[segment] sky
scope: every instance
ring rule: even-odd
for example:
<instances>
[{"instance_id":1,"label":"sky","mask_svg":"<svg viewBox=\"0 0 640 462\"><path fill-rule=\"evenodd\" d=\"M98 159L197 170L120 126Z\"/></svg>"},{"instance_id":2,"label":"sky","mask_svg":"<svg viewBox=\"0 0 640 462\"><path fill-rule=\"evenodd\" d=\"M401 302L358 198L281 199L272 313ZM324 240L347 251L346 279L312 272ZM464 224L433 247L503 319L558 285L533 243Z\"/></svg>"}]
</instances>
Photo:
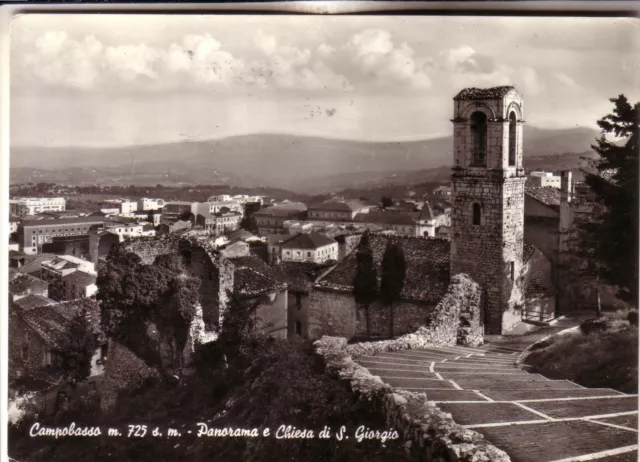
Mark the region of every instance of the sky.
<instances>
[{"instance_id":1,"label":"sky","mask_svg":"<svg viewBox=\"0 0 640 462\"><path fill-rule=\"evenodd\" d=\"M632 19L586 18L387 16L319 16L81 15L25 15L14 19L11 26L11 145L62 146L114 146L200 140L255 133L281 133L372 141L391 141L423 139L452 134L453 96L463 88L515 85L524 98L525 121L541 128L597 127L596 121L611 111L609 99L623 93L634 102L640 100L640 21Z\"/></svg>"}]
</instances>

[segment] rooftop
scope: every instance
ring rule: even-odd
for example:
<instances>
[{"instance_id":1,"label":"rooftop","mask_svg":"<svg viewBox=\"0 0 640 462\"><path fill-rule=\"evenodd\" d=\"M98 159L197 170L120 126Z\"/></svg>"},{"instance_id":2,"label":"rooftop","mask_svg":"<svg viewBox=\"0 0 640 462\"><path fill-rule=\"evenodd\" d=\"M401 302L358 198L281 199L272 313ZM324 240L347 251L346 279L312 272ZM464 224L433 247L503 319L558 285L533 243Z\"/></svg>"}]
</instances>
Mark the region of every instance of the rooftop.
<instances>
[{"instance_id":1,"label":"rooftop","mask_svg":"<svg viewBox=\"0 0 640 462\"><path fill-rule=\"evenodd\" d=\"M273 268L279 275L281 280L287 283L290 292L297 293L308 293L311 289L315 280L324 272L328 270L331 266L309 262L280 262Z\"/></svg>"},{"instance_id":2,"label":"rooftop","mask_svg":"<svg viewBox=\"0 0 640 462\"><path fill-rule=\"evenodd\" d=\"M9 293L15 295L23 294L27 291L33 290L44 289L48 286L48 283L38 278L34 277L30 275L19 273L14 271L14 277L10 280L9 285Z\"/></svg>"},{"instance_id":3,"label":"rooftop","mask_svg":"<svg viewBox=\"0 0 640 462\"><path fill-rule=\"evenodd\" d=\"M80 286L88 286L96 283L96 276L82 271L76 271L63 277L63 281Z\"/></svg>"},{"instance_id":4,"label":"rooftop","mask_svg":"<svg viewBox=\"0 0 640 462\"><path fill-rule=\"evenodd\" d=\"M259 258L254 256L248 256L244 257L229 258L235 267L234 278L234 292L242 297L253 297L281 291L287 288L286 284L272 268Z\"/></svg>"},{"instance_id":5,"label":"rooftop","mask_svg":"<svg viewBox=\"0 0 640 462\"><path fill-rule=\"evenodd\" d=\"M57 219L53 218L47 218L32 220L25 220L21 223L24 227L31 226L56 226L68 224L92 224L103 223L104 219L103 217L93 217L64 218Z\"/></svg>"},{"instance_id":6,"label":"rooftop","mask_svg":"<svg viewBox=\"0 0 640 462\"><path fill-rule=\"evenodd\" d=\"M55 301L49 298L39 295L34 294L30 294L26 296L17 300L13 303L23 310L27 311L36 308L44 306L52 305L56 303Z\"/></svg>"},{"instance_id":7,"label":"rooftop","mask_svg":"<svg viewBox=\"0 0 640 462\"><path fill-rule=\"evenodd\" d=\"M516 89L512 86L498 86L500 87L484 88L466 88L459 92L454 98L454 100L465 100L488 99L500 99L507 95L511 91Z\"/></svg>"},{"instance_id":8,"label":"rooftop","mask_svg":"<svg viewBox=\"0 0 640 462\"><path fill-rule=\"evenodd\" d=\"M369 207L361 202L354 200L355 201L337 202L338 201L326 202L320 203L309 206L309 210L334 211L338 211L351 212L359 210L363 208Z\"/></svg>"},{"instance_id":9,"label":"rooftop","mask_svg":"<svg viewBox=\"0 0 640 462\"><path fill-rule=\"evenodd\" d=\"M449 264L450 260L450 242L444 239L432 238L428 239L412 237L405 237L376 234L370 234L370 244L379 276L381 272L381 264L384 252L388 243L397 243L401 245L404 252L407 268L404 286L401 293L401 298L405 300L433 303L437 303L446 291L449 284L450 274ZM341 292L353 292L353 282L356 272L356 249L352 252L330 272L315 283L314 287Z\"/></svg>"},{"instance_id":10,"label":"rooftop","mask_svg":"<svg viewBox=\"0 0 640 462\"><path fill-rule=\"evenodd\" d=\"M294 215L298 213L304 212L307 210L307 206L303 203L299 202L291 202L287 203L279 204L267 207L258 211L253 214L255 216L265 216L282 217L286 217Z\"/></svg>"},{"instance_id":11,"label":"rooftop","mask_svg":"<svg viewBox=\"0 0 640 462\"><path fill-rule=\"evenodd\" d=\"M336 243L336 241L319 233L312 232L308 234L299 234L288 240L282 245L283 249L315 249Z\"/></svg>"},{"instance_id":12,"label":"rooftop","mask_svg":"<svg viewBox=\"0 0 640 462\"><path fill-rule=\"evenodd\" d=\"M560 196L561 192L558 188L549 187L527 186L525 184L525 195L526 195L551 208L555 210L559 210L560 204Z\"/></svg>"},{"instance_id":13,"label":"rooftop","mask_svg":"<svg viewBox=\"0 0 640 462\"><path fill-rule=\"evenodd\" d=\"M359 213L354 218L355 222L380 224L397 225L415 225L421 214L420 212L416 213L412 212L375 212L373 213Z\"/></svg>"},{"instance_id":14,"label":"rooftop","mask_svg":"<svg viewBox=\"0 0 640 462\"><path fill-rule=\"evenodd\" d=\"M24 310L19 314L22 318L33 330L37 332L44 341L51 346L55 346L59 345L61 340L67 333L73 319L76 314L81 312L82 308L87 310L87 317L94 331L102 337L102 333L100 329L100 308L98 304L95 300L85 298L76 300L38 307L38 309Z\"/></svg>"}]
</instances>

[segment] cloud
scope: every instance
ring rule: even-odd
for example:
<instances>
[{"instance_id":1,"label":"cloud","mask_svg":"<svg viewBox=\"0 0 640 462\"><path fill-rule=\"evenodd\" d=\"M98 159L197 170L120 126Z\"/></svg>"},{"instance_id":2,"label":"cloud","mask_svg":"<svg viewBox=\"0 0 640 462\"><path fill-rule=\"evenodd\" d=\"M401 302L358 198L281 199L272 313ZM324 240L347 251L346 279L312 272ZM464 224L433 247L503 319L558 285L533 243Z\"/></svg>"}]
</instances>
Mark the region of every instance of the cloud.
<instances>
[{"instance_id":1,"label":"cloud","mask_svg":"<svg viewBox=\"0 0 640 462\"><path fill-rule=\"evenodd\" d=\"M405 85L415 88L430 88L431 80L426 71L428 63L427 59L418 60L414 57L415 53L411 47L405 43L398 45L394 44L392 36L388 31L379 29L368 29L352 36L347 43L345 48L350 57L359 67L359 70L363 78L372 77L375 82L384 86Z\"/></svg>"}]
</instances>

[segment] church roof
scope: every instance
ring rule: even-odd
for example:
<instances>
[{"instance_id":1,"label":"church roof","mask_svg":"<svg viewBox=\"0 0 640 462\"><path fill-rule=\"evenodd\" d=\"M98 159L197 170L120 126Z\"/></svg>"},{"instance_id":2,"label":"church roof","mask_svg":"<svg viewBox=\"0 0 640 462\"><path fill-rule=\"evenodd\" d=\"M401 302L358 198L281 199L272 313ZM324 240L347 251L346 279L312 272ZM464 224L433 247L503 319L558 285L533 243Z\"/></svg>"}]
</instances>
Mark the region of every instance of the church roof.
<instances>
[{"instance_id":1,"label":"church roof","mask_svg":"<svg viewBox=\"0 0 640 462\"><path fill-rule=\"evenodd\" d=\"M493 99L500 99L507 95L511 91L516 89L512 86L498 86L500 87L484 88L485 89L477 88L466 88L459 92L454 98L454 100L470 100Z\"/></svg>"},{"instance_id":2,"label":"church roof","mask_svg":"<svg viewBox=\"0 0 640 462\"><path fill-rule=\"evenodd\" d=\"M560 195L561 193L559 189L552 187L525 186L525 195L526 195L551 208L554 210L558 211L560 207L561 196Z\"/></svg>"},{"instance_id":3,"label":"church roof","mask_svg":"<svg viewBox=\"0 0 640 462\"><path fill-rule=\"evenodd\" d=\"M445 293L450 281L450 244L448 240L436 238L427 239L423 238L392 236L373 233L370 237L370 243L378 273L381 276L381 263L388 242L401 244L404 253L406 264L406 273L404 286L401 292L402 300L432 303L437 303ZM318 280L314 286L317 289L322 289L340 292L352 292L357 263L356 256L357 249L346 256L334 269Z\"/></svg>"}]
</instances>

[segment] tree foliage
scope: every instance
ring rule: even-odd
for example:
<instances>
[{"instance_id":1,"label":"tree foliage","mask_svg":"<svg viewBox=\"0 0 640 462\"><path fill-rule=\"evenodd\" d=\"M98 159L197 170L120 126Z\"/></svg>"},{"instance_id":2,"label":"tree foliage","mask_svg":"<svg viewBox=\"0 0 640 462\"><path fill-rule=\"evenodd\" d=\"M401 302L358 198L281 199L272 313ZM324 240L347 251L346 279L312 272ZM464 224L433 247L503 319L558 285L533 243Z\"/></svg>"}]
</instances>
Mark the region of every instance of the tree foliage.
<instances>
[{"instance_id":1,"label":"tree foliage","mask_svg":"<svg viewBox=\"0 0 640 462\"><path fill-rule=\"evenodd\" d=\"M353 284L354 288L354 295L356 303L362 307L365 311L367 336L370 336L370 317L369 309L371 305L376 299L378 291L378 283L377 272L369 240L369 231L367 230L363 235L358 246L356 253L357 266L356 273Z\"/></svg>"},{"instance_id":2,"label":"tree foliage","mask_svg":"<svg viewBox=\"0 0 640 462\"><path fill-rule=\"evenodd\" d=\"M247 216L243 217L240 223L240 227L250 232L255 235L259 235L259 230L257 222L253 216Z\"/></svg>"},{"instance_id":3,"label":"tree foliage","mask_svg":"<svg viewBox=\"0 0 640 462\"><path fill-rule=\"evenodd\" d=\"M599 156L591 163L591 170L586 172L585 181L592 193L595 203L594 211L590 217L577 224L577 234L579 245L576 254L584 260L584 272L618 288L618 294L621 299L637 303L638 289L638 172L640 107L639 103L632 105L623 94L610 100L614 105L613 112L597 121L603 133L592 147ZM616 141L607 138L615 135Z\"/></svg>"},{"instance_id":4,"label":"tree foliage","mask_svg":"<svg viewBox=\"0 0 640 462\"><path fill-rule=\"evenodd\" d=\"M383 208L385 208L393 206L393 201L391 197L386 196L382 196L381 200L381 204Z\"/></svg>"},{"instance_id":5,"label":"tree foliage","mask_svg":"<svg viewBox=\"0 0 640 462\"><path fill-rule=\"evenodd\" d=\"M389 306L389 336L393 337L394 314L393 305L399 298L404 284L406 272L406 263L404 253L400 244L389 241L385 250L382 263L382 274L380 291L383 302Z\"/></svg>"},{"instance_id":6,"label":"tree foliage","mask_svg":"<svg viewBox=\"0 0 640 462\"><path fill-rule=\"evenodd\" d=\"M90 375L92 358L98 346L98 339L96 333L91 327L86 309L82 309L73 318L69 327L68 335L63 336L57 346L52 349L52 366L57 373L60 373L63 379L73 386L87 379Z\"/></svg>"}]
</instances>

